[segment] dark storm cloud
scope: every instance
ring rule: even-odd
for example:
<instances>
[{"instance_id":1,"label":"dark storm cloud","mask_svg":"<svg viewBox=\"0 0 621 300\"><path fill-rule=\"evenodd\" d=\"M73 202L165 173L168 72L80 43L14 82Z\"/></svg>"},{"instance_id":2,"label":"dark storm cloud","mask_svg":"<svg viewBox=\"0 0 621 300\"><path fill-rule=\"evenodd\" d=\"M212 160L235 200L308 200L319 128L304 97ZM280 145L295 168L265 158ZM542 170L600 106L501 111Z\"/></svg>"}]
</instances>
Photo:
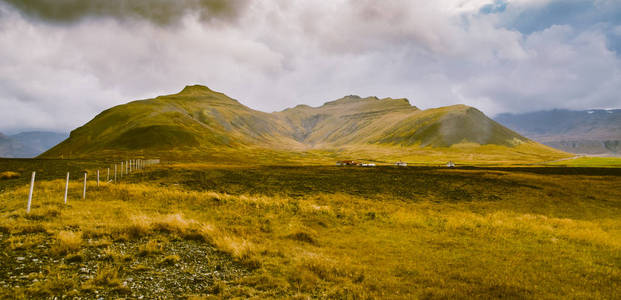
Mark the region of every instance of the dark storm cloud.
<instances>
[{"instance_id":1,"label":"dark storm cloud","mask_svg":"<svg viewBox=\"0 0 621 300\"><path fill-rule=\"evenodd\" d=\"M158 24L169 24L177 21L188 13L197 13L202 19L209 20L214 18L227 19L237 17L250 0L88 0L0 0L10 4L28 16L51 22L68 23L75 22L90 17L110 17L120 19L127 19L142 18Z\"/></svg>"}]
</instances>

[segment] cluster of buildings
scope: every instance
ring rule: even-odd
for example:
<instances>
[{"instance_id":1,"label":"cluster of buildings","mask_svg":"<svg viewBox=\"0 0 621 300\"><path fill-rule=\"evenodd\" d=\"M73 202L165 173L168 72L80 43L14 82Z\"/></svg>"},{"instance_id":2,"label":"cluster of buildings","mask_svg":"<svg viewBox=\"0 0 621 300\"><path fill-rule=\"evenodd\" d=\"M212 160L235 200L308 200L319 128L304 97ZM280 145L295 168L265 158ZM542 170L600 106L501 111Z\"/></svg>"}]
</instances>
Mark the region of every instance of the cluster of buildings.
<instances>
[{"instance_id":1,"label":"cluster of buildings","mask_svg":"<svg viewBox=\"0 0 621 300\"><path fill-rule=\"evenodd\" d=\"M339 161L337 162L337 166L355 166L370 167L374 167L377 165L374 163L363 163L355 161L349 160L345 160L347 161Z\"/></svg>"},{"instance_id":2,"label":"cluster of buildings","mask_svg":"<svg viewBox=\"0 0 621 300\"><path fill-rule=\"evenodd\" d=\"M351 160L345 160L343 161L339 161L335 164L338 166L355 166L370 167L374 167L377 165L374 163L364 163ZM400 167L407 167L408 165L407 163L402 161L398 161L393 165ZM450 161L445 165L449 168L454 168L456 164L452 161Z\"/></svg>"}]
</instances>

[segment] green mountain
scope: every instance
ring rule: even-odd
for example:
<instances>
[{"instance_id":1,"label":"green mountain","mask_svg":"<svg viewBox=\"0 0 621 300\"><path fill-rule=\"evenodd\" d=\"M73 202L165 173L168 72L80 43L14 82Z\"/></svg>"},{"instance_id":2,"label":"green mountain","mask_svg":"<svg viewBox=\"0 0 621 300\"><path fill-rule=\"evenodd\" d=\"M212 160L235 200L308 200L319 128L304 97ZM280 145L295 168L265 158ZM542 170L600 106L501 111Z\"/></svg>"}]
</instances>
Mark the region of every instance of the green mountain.
<instances>
[{"instance_id":1,"label":"green mountain","mask_svg":"<svg viewBox=\"0 0 621 300\"><path fill-rule=\"evenodd\" d=\"M474 148L487 146L503 147L507 149L528 145L532 154L563 155L543 146L536 144L490 119L477 109L463 105L421 110L411 105L407 99L401 99L349 96L315 107L300 105L280 112L266 113L250 109L237 101L203 86L188 86L179 93L146 100L135 101L108 109L83 126L73 131L68 139L44 153L41 157L75 157L133 155L154 155L176 157L197 157L216 159L230 159L235 156L258 157L279 160L298 160L302 157L322 157L331 159L354 154L372 157L378 147L390 152L390 157L410 157L421 149L431 149L437 153L466 144L472 153Z\"/></svg>"},{"instance_id":2,"label":"green mountain","mask_svg":"<svg viewBox=\"0 0 621 300\"><path fill-rule=\"evenodd\" d=\"M527 139L489 119L481 112L474 108L463 105L459 105L427 110L421 110L411 105L407 99L379 99L375 97L363 98L356 96L349 96L327 103L320 107L299 106L275 114L286 121L294 131L294 137L297 141L313 147L334 147L355 144L383 144L404 146L447 147L464 142L471 142L483 145L490 144L512 146L520 142L527 142Z\"/></svg>"}]
</instances>

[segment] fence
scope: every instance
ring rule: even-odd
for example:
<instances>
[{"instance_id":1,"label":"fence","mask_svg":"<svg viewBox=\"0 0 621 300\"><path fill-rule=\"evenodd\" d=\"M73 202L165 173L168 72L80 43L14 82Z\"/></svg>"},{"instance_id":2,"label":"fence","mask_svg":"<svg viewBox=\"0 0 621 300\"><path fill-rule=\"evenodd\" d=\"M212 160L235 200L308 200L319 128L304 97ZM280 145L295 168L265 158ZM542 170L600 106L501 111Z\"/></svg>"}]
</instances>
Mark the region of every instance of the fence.
<instances>
[{"instance_id":1,"label":"fence","mask_svg":"<svg viewBox=\"0 0 621 300\"><path fill-rule=\"evenodd\" d=\"M126 160L119 163L115 163L109 167L106 167L107 171L106 183L117 183L117 171L120 171L120 178L122 179L124 175L128 175L131 173L142 170L161 163L159 159L132 159L130 160ZM30 213L35 183L36 171L32 172L26 212ZM70 172L67 172L66 177L66 181L64 193L64 203L67 204L70 176ZM85 171L84 174L82 194L82 199L86 199L87 191L87 185L88 171ZM99 188L100 182L100 169L96 169L96 184ZM111 179L110 172L112 166L114 170L113 178Z\"/></svg>"}]
</instances>

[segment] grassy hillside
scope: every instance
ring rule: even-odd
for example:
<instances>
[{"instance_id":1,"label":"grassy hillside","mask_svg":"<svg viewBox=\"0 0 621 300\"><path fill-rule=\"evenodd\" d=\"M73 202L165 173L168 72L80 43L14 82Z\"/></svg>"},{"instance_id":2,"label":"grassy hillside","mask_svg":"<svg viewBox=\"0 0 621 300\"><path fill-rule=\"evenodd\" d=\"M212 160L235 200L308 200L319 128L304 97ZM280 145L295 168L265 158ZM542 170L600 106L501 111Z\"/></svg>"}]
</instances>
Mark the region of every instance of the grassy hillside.
<instances>
[{"instance_id":1,"label":"grassy hillside","mask_svg":"<svg viewBox=\"0 0 621 300\"><path fill-rule=\"evenodd\" d=\"M493 121L474 108L463 105L459 105L422 111L410 105L407 99L394 99L362 98L355 96L348 96L316 108L300 106L277 113L294 126L298 140L316 147L332 147L356 144L382 144L406 146L437 147L447 147L464 142L477 143L483 145L491 144L509 146L528 141L527 139Z\"/></svg>"},{"instance_id":2,"label":"grassy hillside","mask_svg":"<svg viewBox=\"0 0 621 300\"><path fill-rule=\"evenodd\" d=\"M149 151L153 152L171 150L189 151L198 149L233 148L243 148L248 146L289 145L295 146L295 142L283 136L287 130L271 115L249 109L238 102L220 93L214 92L205 87L193 86L186 88L178 94L159 97L154 99L135 101L106 110L85 125L71 132L69 139L44 153L42 157L72 157L90 155L112 151L124 152Z\"/></svg>"},{"instance_id":3,"label":"grassy hillside","mask_svg":"<svg viewBox=\"0 0 621 300\"><path fill-rule=\"evenodd\" d=\"M349 159L351 155L360 155L388 163L429 154L449 156L458 147L460 152L477 155L478 159L462 158L463 161L480 162L485 160L486 147L495 147L496 159L531 162L545 158L549 160L566 157L564 153L539 145L498 124L476 109L461 105L425 110L421 110L411 105L407 99L384 99L350 96L315 107L301 105L279 112L269 114L253 110L226 96L202 86L188 86L180 93L147 100L135 101L106 110L88 123L72 132L70 138L43 154L44 158L155 156L181 160L193 159L243 163L320 163L331 162L335 159ZM392 155L372 158L374 154L383 149ZM502 148L506 151L505 157L496 157ZM520 159L510 159L518 152Z\"/></svg>"},{"instance_id":4,"label":"grassy hillside","mask_svg":"<svg viewBox=\"0 0 621 300\"><path fill-rule=\"evenodd\" d=\"M464 169L428 168L250 167L213 167L203 164L164 165L125 177L120 184L102 184L98 187L90 180L86 201L81 199L82 185L77 179L70 184L68 205L62 204L64 181L50 178L37 183L31 215L24 213L28 179L0 194L0 264L1 298L41 298L57 296L92 298L143 297L245 298L416 299L511 298L556 299L561 298L616 299L621 288L621 241L619 169L575 168L478 168ZM42 169L51 168L41 161Z\"/></svg>"}]
</instances>

